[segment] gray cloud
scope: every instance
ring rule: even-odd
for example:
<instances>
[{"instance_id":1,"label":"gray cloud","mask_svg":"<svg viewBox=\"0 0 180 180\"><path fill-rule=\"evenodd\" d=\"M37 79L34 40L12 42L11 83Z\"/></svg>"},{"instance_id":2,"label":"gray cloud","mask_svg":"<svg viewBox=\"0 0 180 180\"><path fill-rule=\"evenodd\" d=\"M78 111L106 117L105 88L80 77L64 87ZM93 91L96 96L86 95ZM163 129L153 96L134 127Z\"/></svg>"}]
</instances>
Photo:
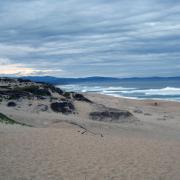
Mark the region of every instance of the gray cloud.
<instances>
[{"instance_id":1,"label":"gray cloud","mask_svg":"<svg viewBox=\"0 0 180 180\"><path fill-rule=\"evenodd\" d=\"M100 75L125 77L128 76L175 76L179 75L180 59L180 26L179 22L180 14L180 2L176 0L169 1L167 0L139 0L135 1L125 0L93 0L89 1L79 0L33 0L29 1L21 0L15 0L13 1L7 0L0 3L0 16L1 20L0 25L0 58L12 64L20 64L27 68L34 70L33 73L41 75L46 74L60 76L83 76Z\"/></svg>"}]
</instances>

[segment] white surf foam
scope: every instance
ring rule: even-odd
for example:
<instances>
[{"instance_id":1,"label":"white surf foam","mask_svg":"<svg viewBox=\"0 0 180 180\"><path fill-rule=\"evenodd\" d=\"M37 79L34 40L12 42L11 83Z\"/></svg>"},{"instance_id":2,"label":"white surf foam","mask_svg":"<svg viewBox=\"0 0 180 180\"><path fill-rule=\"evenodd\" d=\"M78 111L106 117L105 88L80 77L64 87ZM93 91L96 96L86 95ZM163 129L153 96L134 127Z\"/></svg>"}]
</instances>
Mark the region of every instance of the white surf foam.
<instances>
[{"instance_id":1,"label":"white surf foam","mask_svg":"<svg viewBox=\"0 0 180 180\"><path fill-rule=\"evenodd\" d=\"M125 93L129 94L140 93L144 94L148 96L155 95L160 95L165 96L170 95L168 96L180 95L180 88L168 87L160 89L155 89L139 90L122 91L120 92L127 94Z\"/></svg>"},{"instance_id":2,"label":"white surf foam","mask_svg":"<svg viewBox=\"0 0 180 180\"><path fill-rule=\"evenodd\" d=\"M119 87L111 87L113 86L109 87L93 86L77 85L64 85L60 86L57 86L65 90L71 91L86 92L97 92L112 93L116 93L127 90L135 90L135 88L131 88Z\"/></svg>"},{"instance_id":3,"label":"white surf foam","mask_svg":"<svg viewBox=\"0 0 180 180\"><path fill-rule=\"evenodd\" d=\"M91 86L85 85L78 85L74 84L76 85L69 85L57 86L67 91L81 92L84 93L88 92L93 93L98 93L112 96L117 97L121 97L133 99L147 99L151 98L152 99L156 98L156 96L162 96L161 100L162 99L167 100L179 101L180 99L180 88L170 87L163 88L159 89L145 89L129 88L118 86L115 87L111 86L107 87L103 86L95 86L89 85Z\"/></svg>"}]
</instances>

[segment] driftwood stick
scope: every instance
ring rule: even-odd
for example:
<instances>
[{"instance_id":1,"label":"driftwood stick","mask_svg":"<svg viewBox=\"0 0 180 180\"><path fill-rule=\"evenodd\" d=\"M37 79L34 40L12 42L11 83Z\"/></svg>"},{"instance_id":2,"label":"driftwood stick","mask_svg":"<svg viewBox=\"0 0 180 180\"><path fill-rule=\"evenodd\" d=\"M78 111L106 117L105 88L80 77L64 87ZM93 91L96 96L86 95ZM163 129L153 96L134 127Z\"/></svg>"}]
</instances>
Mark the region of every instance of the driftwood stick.
<instances>
[{"instance_id":1,"label":"driftwood stick","mask_svg":"<svg viewBox=\"0 0 180 180\"><path fill-rule=\"evenodd\" d=\"M88 132L94 135L101 135L99 136L104 137L103 134L98 134L88 129L82 125L79 124L75 122L68 122L71 124L79 127L84 130L81 134L83 134L87 132Z\"/></svg>"}]
</instances>

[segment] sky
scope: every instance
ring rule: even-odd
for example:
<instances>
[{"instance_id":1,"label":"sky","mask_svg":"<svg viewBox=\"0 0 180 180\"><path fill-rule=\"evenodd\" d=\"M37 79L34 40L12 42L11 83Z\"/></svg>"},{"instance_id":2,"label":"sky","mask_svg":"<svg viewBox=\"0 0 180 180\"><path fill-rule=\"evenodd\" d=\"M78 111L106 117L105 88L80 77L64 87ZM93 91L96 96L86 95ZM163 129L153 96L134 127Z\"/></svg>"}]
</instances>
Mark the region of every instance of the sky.
<instances>
[{"instance_id":1,"label":"sky","mask_svg":"<svg viewBox=\"0 0 180 180\"><path fill-rule=\"evenodd\" d=\"M180 0L90 0L92 1L81 0L0 0L0 76L42 76L47 75L61 77L76 77L99 76L124 77L173 76L180 76Z\"/></svg>"}]
</instances>

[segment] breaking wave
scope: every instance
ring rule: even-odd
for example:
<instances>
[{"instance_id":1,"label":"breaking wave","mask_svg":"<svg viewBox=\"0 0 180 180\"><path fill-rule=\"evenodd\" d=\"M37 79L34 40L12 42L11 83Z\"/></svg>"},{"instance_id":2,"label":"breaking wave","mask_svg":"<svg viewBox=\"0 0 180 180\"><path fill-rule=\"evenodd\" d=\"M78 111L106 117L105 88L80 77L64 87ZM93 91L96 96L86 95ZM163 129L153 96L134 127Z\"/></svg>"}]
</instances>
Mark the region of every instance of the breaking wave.
<instances>
[{"instance_id":1,"label":"breaking wave","mask_svg":"<svg viewBox=\"0 0 180 180\"><path fill-rule=\"evenodd\" d=\"M180 88L168 87L160 89L150 89L140 90L124 91L120 91L123 93L133 94L134 93L142 93L148 96L149 95L160 95L165 96L170 95L174 96L175 95L180 95Z\"/></svg>"},{"instance_id":2,"label":"breaking wave","mask_svg":"<svg viewBox=\"0 0 180 180\"><path fill-rule=\"evenodd\" d=\"M180 88L171 87L167 87L158 89L155 88L151 89L145 89L129 87L113 86L102 86L84 85L64 85L59 87L67 91L72 91L86 93L86 92L95 93L99 93L117 97L124 97L134 99L158 99L171 100L180 101Z\"/></svg>"}]
</instances>

